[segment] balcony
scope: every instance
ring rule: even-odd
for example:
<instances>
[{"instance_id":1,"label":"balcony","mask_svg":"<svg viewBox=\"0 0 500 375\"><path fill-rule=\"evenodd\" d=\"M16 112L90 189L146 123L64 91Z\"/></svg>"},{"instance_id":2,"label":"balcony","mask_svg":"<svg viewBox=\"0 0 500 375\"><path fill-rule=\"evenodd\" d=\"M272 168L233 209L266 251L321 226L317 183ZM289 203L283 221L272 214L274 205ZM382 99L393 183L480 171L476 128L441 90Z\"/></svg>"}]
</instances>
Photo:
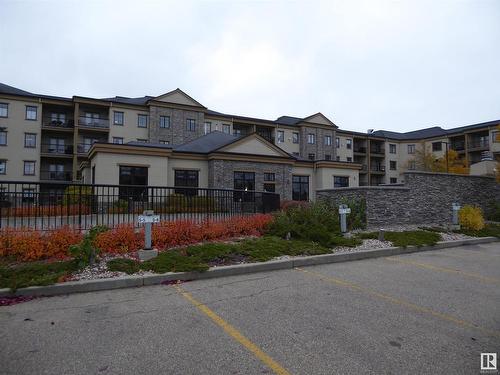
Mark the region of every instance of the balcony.
<instances>
[{"instance_id":1,"label":"balcony","mask_svg":"<svg viewBox=\"0 0 500 375\"><path fill-rule=\"evenodd\" d=\"M366 154L366 147L354 147L354 148L353 152L355 153L362 154Z\"/></svg>"},{"instance_id":2,"label":"balcony","mask_svg":"<svg viewBox=\"0 0 500 375\"><path fill-rule=\"evenodd\" d=\"M362 167L360 171L358 172L362 174L363 174L367 173L368 169L368 168L367 164L362 164Z\"/></svg>"},{"instance_id":3,"label":"balcony","mask_svg":"<svg viewBox=\"0 0 500 375\"><path fill-rule=\"evenodd\" d=\"M83 143L78 143L77 146L77 153L80 154L87 154L90 149L91 148L93 144Z\"/></svg>"},{"instance_id":4,"label":"balcony","mask_svg":"<svg viewBox=\"0 0 500 375\"><path fill-rule=\"evenodd\" d=\"M385 151L382 147L376 146L371 146L370 150L370 154L374 154L378 156L381 156L385 155Z\"/></svg>"},{"instance_id":5,"label":"balcony","mask_svg":"<svg viewBox=\"0 0 500 375\"><path fill-rule=\"evenodd\" d=\"M384 165L380 165L376 164L371 166L370 171L373 173L385 173L385 167Z\"/></svg>"},{"instance_id":6,"label":"balcony","mask_svg":"<svg viewBox=\"0 0 500 375\"><path fill-rule=\"evenodd\" d=\"M57 171L41 170L40 173L40 180L57 181L72 181L72 172L68 171Z\"/></svg>"},{"instance_id":7,"label":"balcony","mask_svg":"<svg viewBox=\"0 0 500 375\"><path fill-rule=\"evenodd\" d=\"M471 139L468 144L469 149L477 149L475 150L484 149L489 149L489 140L487 139L482 138L480 139Z\"/></svg>"},{"instance_id":8,"label":"balcony","mask_svg":"<svg viewBox=\"0 0 500 375\"><path fill-rule=\"evenodd\" d=\"M70 130L75 127L74 126L74 120L70 118L61 118L47 117L43 117L42 120L42 127L45 128L53 130Z\"/></svg>"},{"instance_id":9,"label":"balcony","mask_svg":"<svg viewBox=\"0 0 500 375\"><path fill-rule=\"evenodd\" d=\"M73 145L42 143L41 146L41 153L43 154L47 154L51 156L53 155L56 156L65 156L72 155L73 153Z\"/></svg>"},{"instance_id":10,"label":"balcony","mask_svg":"<svg viewBox=\"0 0 500 375\"><path fill-rule=\"evenodd\" d=\"M84 116L80 116L78 120L78 123L79 127L90 128L95 129L108 130L109 128L109 119L105 118L95 118Z\"/></svg>"},{"instance_id":11,"label":"balcony","mask_svg":"<svg viewBox=\"0 0 500 375\"><path fill-rule=\"evenodd\" d=\"M458 152L466 150L465 149L465 141L455 141L457 142L452 142L450 145L450 149L451 149Z\"/></svg>"}]
</instances>

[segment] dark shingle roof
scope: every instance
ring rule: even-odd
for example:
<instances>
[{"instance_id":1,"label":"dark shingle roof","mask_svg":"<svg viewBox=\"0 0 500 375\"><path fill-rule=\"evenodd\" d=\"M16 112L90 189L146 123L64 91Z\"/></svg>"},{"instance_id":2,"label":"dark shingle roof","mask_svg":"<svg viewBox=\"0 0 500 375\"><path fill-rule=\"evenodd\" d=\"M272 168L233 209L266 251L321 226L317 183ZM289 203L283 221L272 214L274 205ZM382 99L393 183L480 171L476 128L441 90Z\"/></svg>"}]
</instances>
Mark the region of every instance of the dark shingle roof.
<instances>
[{"instance_id":1,"label":"dark shingle roof","mask_svg":"<svg viewBox=\"0 0 500 375\"><path fill-rule=\"evenodd\" d=\"M274 121L278 124L287 125L295 125L301 121L303 120L300 118L288 116L282 116L277 119Z\"/></svg>"},{"instance_id":2,"label":"dark shingle roof","mask_svg":"<svg viewBox=\"0 0 500 375\"><path fill-rule=\"evenodd\" d=\"M173 148L171 145L167 145L158 143L146 142L132 141L125 143L128 145L145 147L158 148L168 149L172 149ZM107 142L102 142L105 143Z\"/></svg>"},{"instance_id":3,"label":"dark shingle roof","mask_svg":"<svg viewBox=\"0 0 500 375\"><path fill-rule=\"evenodd\" d=\"M208 134L189 142L183 144L178 146L174 146L174 151L181 152L206 153L209 153L218 149L224 146L234 142L242 137L240 137L217 131Z\"/></svg>"},{"instance_id":4,"label":"dark shingle roof","mask_svg":"<svg viewBox=\"0 0 500 375\"><path fill-rule=\"evenodd\" d=\"M407 140L425 138L429 138L441 136L445 136L447 131L438 126L409 132L402 133L382 130L375 131L370 135L381 137L393 139L398 140Z\"/></svg>"},{"instance_id":5,"label":"dark shingle roof","mask_svg":"<svg viewBox=\"0 0 500 375\"><path fill-rule=\"evenodd\" d=\"M1 83L0 84L0 93L5 94L15 95L26 96L35 96L35 95L31 93L14 87Z\"/></svg>"},{"instance_id":6,"label":"dark shingle roof","mask_svg":"<svg viewBox=\"0 0 500 375\"><path fill-rule=\"evenodd\" d=\"M128 104L137 105L146 105L147 101L148 101L154 97L150 96L147 96L134 98L130 98L126 97L117 96L113 98L104 98L100 100L103 100L108 101L116 103Z\"/></svg>"}]
</instances>

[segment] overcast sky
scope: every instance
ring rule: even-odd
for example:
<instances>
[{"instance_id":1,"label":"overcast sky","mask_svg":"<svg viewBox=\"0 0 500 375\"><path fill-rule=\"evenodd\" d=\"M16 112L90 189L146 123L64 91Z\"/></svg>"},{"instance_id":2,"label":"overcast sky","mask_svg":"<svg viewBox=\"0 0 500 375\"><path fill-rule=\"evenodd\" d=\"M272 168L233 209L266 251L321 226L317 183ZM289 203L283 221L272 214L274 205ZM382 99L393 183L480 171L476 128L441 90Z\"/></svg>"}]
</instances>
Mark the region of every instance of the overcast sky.
<instances>
[{"instance_id":1,"label":"overcast sky","mask_svg":"<svg viewBox=\"0 0 500 375\"><path fill-rule=\"evenodd\" d=\"M147 1L22 1L0 0L0 82L36 93L65 96L79 95L92 97L160 95L178 87L209 108L222 112L271 119L284 115L303 117L321 111L341 128L365 132L369 128L405 131L436 125L446 128L500 119L500 0L443 1L385 1L254 1L153 2Z\"/></svg>"}]
</instances>

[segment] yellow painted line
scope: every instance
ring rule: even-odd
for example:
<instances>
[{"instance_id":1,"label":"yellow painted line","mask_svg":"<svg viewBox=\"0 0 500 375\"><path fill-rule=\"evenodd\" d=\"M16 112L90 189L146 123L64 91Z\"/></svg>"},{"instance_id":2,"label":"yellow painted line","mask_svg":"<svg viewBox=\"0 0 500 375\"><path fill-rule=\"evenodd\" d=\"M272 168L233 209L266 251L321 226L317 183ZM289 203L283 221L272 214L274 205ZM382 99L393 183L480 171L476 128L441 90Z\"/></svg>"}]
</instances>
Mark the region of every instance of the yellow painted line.
<instances>
[{"instance_id":1,"label":"yellow painted line","mask_svg":"<svg viewBox=\"0 0 500 375\"><path fill-rule=\"evenodd\" d=\"M211 320L223 329L227 333L257 357L262 362L272 370L275 374L282 375L290 375L290 373L248 339L234 327L219 316L209 308L207 306L193 298L192 295L176 285L175 287L182 296L190 302L203 313L208 316Z\"/></svg>"},{"instance_id":2,"label":"yellow painted line","mask_svg":"<svg viewBox=\"0 0 500 375\"><path fill-rule=\"evenodd\" d=\"M318 278L324 281L328 282L362 292L369 295L396 305L402 306L417 312L431 315L435 317L455 324L462 327L475 329L489 335L500 337L500 331L493 330L481 327L476 324L463 320L447 314L441 313L425 307L420 306L404 300L385 294L376 291L347 281L300 268L294 268L296 270Z\"/></svg>"},{"instance_id":3,"label":"yellow painted line","mask_svg":"<svg viewBox=\"0 0 500 375\"><path fill-rule=\"evenodd\" d=\"M392 258L384 258L386 260L403 264L415 266L435 271L455 274L470 278L476 279L483 282L490 283L500 283L500 279L485 276L477 274L443 267L437 266L431 264L400 259L390 257Z\"/></svg>"}]
</instances>

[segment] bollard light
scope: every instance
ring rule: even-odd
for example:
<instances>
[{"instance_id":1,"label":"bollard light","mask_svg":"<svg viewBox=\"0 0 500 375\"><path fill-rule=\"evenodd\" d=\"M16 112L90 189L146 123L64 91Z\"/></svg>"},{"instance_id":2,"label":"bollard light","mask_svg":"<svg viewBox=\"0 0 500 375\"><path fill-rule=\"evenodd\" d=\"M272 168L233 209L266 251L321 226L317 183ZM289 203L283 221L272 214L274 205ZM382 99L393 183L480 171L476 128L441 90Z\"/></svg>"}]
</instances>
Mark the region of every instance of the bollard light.
<instances>
[{"instance_id":1,"label":"bollard light","mask_svg":"<svg viewBox=\"0 0 500 375\"><path fill-rule=\"evenodd\" d=\"M157 256L158 251L152 248L152 223L159 223L160 219L159 215L154 215L154 211L150 210L145 210L142 215L138 217L138 224L144 224L145 230L144 249L138 251L138 255L140 260L148 260Z\"/></svg>"},{"instance_id":2,"label":"bollard light","mask_svg":"<svg viewBox=\"0 0 500 375\"><path fill-rule=\"evenodd\" d=\"M341 233L346 233L347 231L347 214L349 214L351 213L351 209L346 205L345 204L341 204L340 206L339 204L340 225Z\"/></svg>"},{"instance_id":3,"label":"bollard light","mask_svg":"<svg viewBox=\"0 0 500 375\"><path fill-rule=\"evenodd\" d=\"M459 225L459 222L458 213L461 208L460 204L455 202L453 203L452 204L452 224L455 225Z\"/></svg>"}]
</instances>

